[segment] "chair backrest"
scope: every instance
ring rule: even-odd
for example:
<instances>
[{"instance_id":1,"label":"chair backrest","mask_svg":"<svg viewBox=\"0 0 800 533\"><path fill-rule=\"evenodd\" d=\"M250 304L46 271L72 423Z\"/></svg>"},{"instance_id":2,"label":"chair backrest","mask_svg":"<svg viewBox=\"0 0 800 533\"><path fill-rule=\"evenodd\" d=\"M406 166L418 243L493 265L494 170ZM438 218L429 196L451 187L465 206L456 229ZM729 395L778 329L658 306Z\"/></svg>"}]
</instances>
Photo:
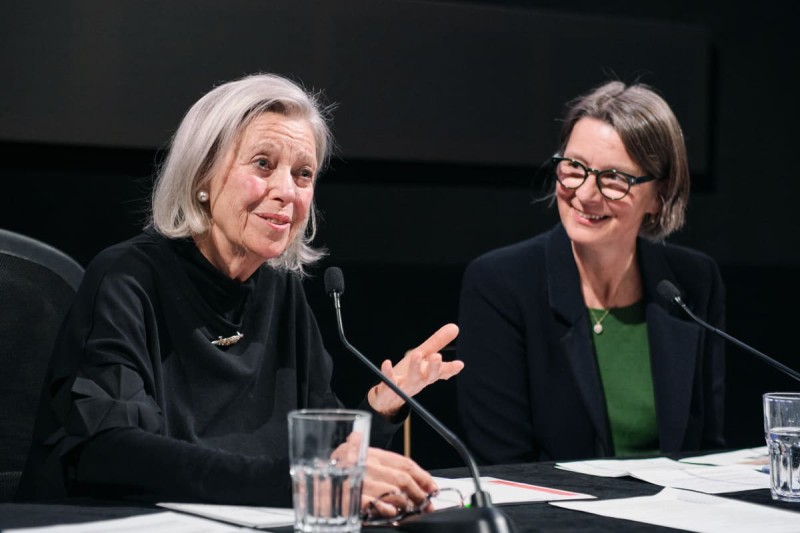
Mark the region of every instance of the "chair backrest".
<instances>
[{"instance_id":1,"label":"chair backrest","mask_svg":"<svg viewBox=\"0 0 800 533\"><path fill-rule=\"evenodd\" d=\"M3 368L0 372L0 501L11 501L16 490L29 448L39 398L43 381L58 330L71 303L84 272L83 267L64 253L40 241L9 231L0 229L0 364Z\"/></svg>"}]
</instances>

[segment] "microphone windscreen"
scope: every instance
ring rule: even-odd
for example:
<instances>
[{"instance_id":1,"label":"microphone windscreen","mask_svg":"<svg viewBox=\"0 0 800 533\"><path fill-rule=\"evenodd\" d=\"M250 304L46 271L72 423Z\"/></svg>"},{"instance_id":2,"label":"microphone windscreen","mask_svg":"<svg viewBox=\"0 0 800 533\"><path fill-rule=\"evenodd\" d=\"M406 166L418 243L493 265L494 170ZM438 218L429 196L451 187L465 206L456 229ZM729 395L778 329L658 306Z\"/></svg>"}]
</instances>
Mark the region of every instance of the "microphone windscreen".
<instances>
[{"instance_id":1,"label":"microphone windscreen","mask_svg":"<svg viewBox=\"0 0 800 533\"><path fill-rule=\"evenodd\" d=\"M658 294L668 301L673 302L677 299L680 299L681 295L680 291L673 283L668 280L664 279L659 282L656 287Z\"/></svg>"},{"instance_id":2,"label":"microphone windscreen","mask_svg":"<svg viewBox=\"0 0 800 533\"><path fill-rule=\"evenodd\" d=\"M341 269L337 267L328 267L324 274L324 285L326 293L330 296L335 292L339 293L341 295L344 291L344 278Z\"/></svg>"}]
</instances>

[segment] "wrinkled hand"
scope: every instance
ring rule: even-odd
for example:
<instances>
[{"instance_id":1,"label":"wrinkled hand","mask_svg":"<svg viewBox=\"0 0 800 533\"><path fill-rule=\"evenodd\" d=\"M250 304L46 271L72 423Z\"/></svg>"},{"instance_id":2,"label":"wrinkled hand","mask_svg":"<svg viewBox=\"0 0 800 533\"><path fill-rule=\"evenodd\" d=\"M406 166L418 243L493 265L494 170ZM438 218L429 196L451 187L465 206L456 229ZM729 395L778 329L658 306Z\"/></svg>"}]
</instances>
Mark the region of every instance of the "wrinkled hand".
<instances>
[{"instance_id":1,"label":"wrinkled hand","mask_svg":"<svg viewBox=\"0 0 800 533\"><path fill-rule=\"evenodd\" d=\"M362 444L366 447L367 443L364 440L364 434L358 431L354 431L347 436L346 440L335 449L331 454L331 458L336 464L348 467L355 465L359 462L359 454L363 451Z\"/></svg>"},{"instance_id":2,"label":"wrinkled hand","mask_svg":"<svg viewBox=\"0 0 800 533\"><path fill-rule=\"evenodd\" d=\"M380 516L395 516L398 512L397 507L389 503L375 500L388 493L397 493L411 505L416 506L424 502L428 495L438 489L431 475L420 467L411 459L390 451L383 450L378 448L369 448L367 452L365 475L362 491L361 509L365 511L371 506ZM433 509L433 505L429 503L422 511L429 511Z\"/></svg>"},{"instance_id":3,"label":"wrinkled hand","mask_svg":"<svg viewBox=\"0 0 800 533\"><path fill-rule=\"evenodd\" d=\"M446 380L458 374L464 368L464 363L458 360L447 362L443 362L440 351L457 337L459 329L455 324L446 324L420 345L406 353L402 360L393 366L390 360L385 360L381 366L381 371L399 386L401 390L410 396L415 395L429 385L441 379ZM381 383L371 389L368 396L369 403L374 410L386 417L390 418L400 410L404 403L386 384Z\"/></svg>"}]
</instances>

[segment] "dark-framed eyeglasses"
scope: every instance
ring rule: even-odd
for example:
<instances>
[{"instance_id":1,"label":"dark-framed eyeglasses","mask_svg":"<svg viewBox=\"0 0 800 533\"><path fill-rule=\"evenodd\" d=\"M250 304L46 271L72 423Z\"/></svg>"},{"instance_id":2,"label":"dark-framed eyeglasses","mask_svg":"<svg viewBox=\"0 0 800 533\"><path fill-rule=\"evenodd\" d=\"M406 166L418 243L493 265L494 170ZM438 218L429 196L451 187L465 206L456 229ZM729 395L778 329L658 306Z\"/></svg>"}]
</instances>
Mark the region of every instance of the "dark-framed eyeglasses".
<instances>
[{"instance_id":1,"label":"dark-framed eyeglasses","mask_svg":"<svg viewBox=\"0 0 800 533\"><path fill-rule=\"evenodd\" d=\"M577 189L586 181L590 173L595 175L597 187L603 196L611 200L620 200L628 194L632 186L658 179L652 176L644 176L638 177L613 169L601 170L589 168L577 160L559 156L555 156L550 159L555 166L556 176L560 184L567 189Z\"/></svg>"},{"instance_id":2,"label":"dark-framed eyeglasses","mask_svg":"<svg viewBox=\"0 0 800 533\"><path fill-rule=\"evenodd\" d=\"M436 508L465 507L464 497L457 488L444 488L428 494L424 500L416 504L412 502L405 493L398 491L387 492L372 501L362 513L361 518L364 526L396 526L406 517L421 513L432 500ZM387 504L396 510L396 514L392 516L382 516L378 507L379 503Z\"/></svg>"}]
</instances>

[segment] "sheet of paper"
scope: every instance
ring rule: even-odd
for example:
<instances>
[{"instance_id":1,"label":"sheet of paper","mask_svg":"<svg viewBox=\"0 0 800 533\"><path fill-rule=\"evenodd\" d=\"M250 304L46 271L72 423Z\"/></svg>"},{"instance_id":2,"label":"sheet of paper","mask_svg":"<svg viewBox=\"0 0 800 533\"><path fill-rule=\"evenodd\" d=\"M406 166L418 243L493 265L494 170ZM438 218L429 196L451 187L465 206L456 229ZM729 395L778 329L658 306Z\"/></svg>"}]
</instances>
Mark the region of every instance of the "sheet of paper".
<instances>
[{"instance_id":1,"label":"sheet of paper","mask_svg":"<svg viewBox=\"0 0 800 533\"><path fill-rule=\"evenodd\" d=\"M294 521L294 512L292 508L282 508L224 505L185 503L167 503L157 503L158 506L223 521L247 527L256 528L279 527L293 525Z\"/></svg>"},{"instance_id":2,"label":"sheet of paper","mask_svg":"<svg viewBox=\"0 0 800 533\"><path fill-rule=\"evenodd\" d=\"M595 497L591 495L517 482L491 477L480 477L482 489L490 494L491 499L494 504L505 504L576 499L589 499ZM440 488L457 488L464 497L468 503L474 491L474 483L471 477L454 479L435 477L436 482ZM433 499L434 507L440 509L454 506L448 502L443 502Z\"/></svg>"},{"instance_id":3,"label":"sheet of paper","mask_svg":"<svg viewBox=\"0 0 800 533\"><path fill-rule=\"evenodd\" d=\"M698 464L724 466L736 464L747 465L752 465L755 469L759 470L764 466L769 464L769 454L767 446L736 450L725 452L684 458L679 460L680 462Z\"/></svg>"},{"instance_id":4,"label":"sheet of paper","mask_svg":"<svg viewBox=\"0 0 800 533\"><path fill-rule=\"evenodd\" d=\"M219 522L168 511L164 512L116 519L74 524L28 528L8 529L4 530L5 533L135 533L141 532L148 533L216 533L239 532L243 530L239 527L223 524Z\"/></svg>"},{"instance_id":5,"label":"sheet of paper","mask_svg":"<svg viewBox=\"0 0 800 533\"><path fill-rule=\"evenodd\" d=\"M580 502L551 502L550 505L608 517L628 520L704 533L751 533L755 531L767 531L771 533L796 533L800 528L800 513L693 492L670 488L666 488L654 496Z\"/></svg>"},{"instance_id":6,"label":"sheet of paper","mask_svg":"<svg viewBox=\"0 0 800 533\"><path fill-rule=\"evenodd\" d=\"M769 474L763 473L747 466L735 465L727 466L702 466L695 468L680 470L655 470L631 471L631 476L656 485L697 491L709 494L718 494L757 489L770 489L770 479Z\"/></svg>"},{"instance_id":7,"label":"sheet of paper","mask_svg":"<svg viewBox=\"0 0 800 533\"><path fill-rule=\"evenodd\" d=\"M667 470L680 470L690 468L694 468L698 465L683 463L664 457L657 458L616 460L614 459L605 459L581 461L563 462L556 463L556 468L591 475L605 477L622 477L630 475L632 470L641 471L652 469Z\"/></svg>"}]
</instances>

